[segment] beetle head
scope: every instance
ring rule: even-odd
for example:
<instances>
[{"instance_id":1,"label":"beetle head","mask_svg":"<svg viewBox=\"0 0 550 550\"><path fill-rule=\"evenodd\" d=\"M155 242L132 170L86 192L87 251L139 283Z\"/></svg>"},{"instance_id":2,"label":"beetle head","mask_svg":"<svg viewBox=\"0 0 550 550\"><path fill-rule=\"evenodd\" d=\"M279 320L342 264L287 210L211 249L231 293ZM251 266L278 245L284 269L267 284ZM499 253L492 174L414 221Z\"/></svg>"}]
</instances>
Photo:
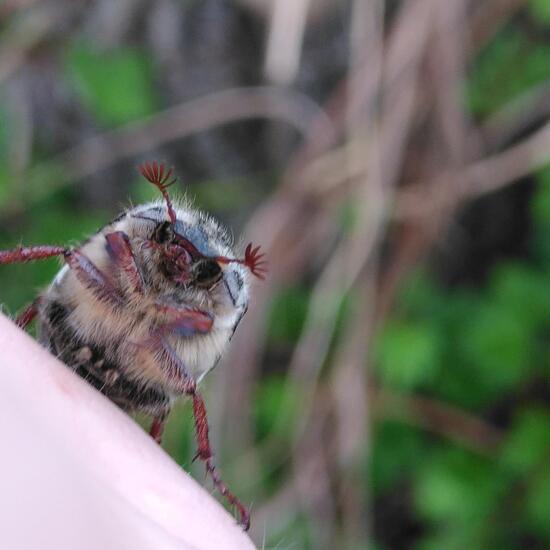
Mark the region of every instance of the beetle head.
<instances>
[{"instance_id":1,"label":"beetle head","mask_svg":"<svg viewBox=\"0 0 550 550\"><path fill-rule=\"evenodd\" d=\"M173 168L167 169L164 164L155 162L141 164L139 168L142 176L159 189L166 203L168 219L157 226L153 237L152 244L160 249L164 260L165 271L176 283L190 283L201 288L210 288L222 278L222 264L237 263L247 267L252 274L263 280L267 271L267 263L264 259L265 254L260 253L260 246L254 247L250 242L246 248L244 258L232 258L225 256L202 254L193 242L179 232L177 215L167 189L176 182L177 178L173 177Z\"/></svg>"}]
</instances>

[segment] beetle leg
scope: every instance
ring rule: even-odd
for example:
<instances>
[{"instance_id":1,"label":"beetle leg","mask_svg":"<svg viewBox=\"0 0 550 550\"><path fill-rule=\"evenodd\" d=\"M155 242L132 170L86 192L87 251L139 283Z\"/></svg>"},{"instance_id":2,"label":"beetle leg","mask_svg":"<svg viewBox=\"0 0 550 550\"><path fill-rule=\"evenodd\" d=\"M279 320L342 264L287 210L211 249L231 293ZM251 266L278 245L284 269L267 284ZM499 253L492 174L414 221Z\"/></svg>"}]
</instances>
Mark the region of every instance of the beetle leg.
<instances>
[{"instance_id":1,"label":"beetle leg","mask_svg":"<svg viewBox=\"0 0 550 550\"><path fill-rule=\"evenodd\" d=\"M149 434L158 444L161 444L163 434L167 418L169 413L168 408L161 413L156 416L155 417L151 426Z\"/></svg>"},{"instance_id":2,"label":"beetle leg","mask_svg":"<svg viewBox=\"0 0 550 550\"><path fill-rule=\"evenodd\" d=\"M171 313L171 319L155 328L145 340L136 343L137 347L148 348L152 353L161 355L161 365L174 365L178 360L171 347L164 349L162 344L167 336L173 335L187 337L197 334L204 334L210 332L213 322L212 317L203 311L188 309L179 309L157 304L157 312ZM165 373L172 378L177 378L181 375L176 368L173 373L168 367ZM174 353L174 358L169 357L165 357L169 352ZM186 371L185 376L189 376Z\"/></svg>"},{"instance_id":3,"label":"beetle leg","mask_svg":"<svg viewBox=\"0 0 550 550\"><path fill-rule=\"evenodd\" d=\"M66 250L64 254L65 261L74 272L77 278L82 285L93 293L98 300L104 302L108 302L115 306L120 306L124 303L123 298L120 293L106 276L83 254L77 250Z\"/></svg>"},{"instance_id":4,"label":"beetle leg","mask_svg":"<svg viewBox=\"0 0 550 550\"><path fill-rule=\"evenodd\" d=\"M121 231L117 231L108 234L105 236L107 243L107 252L116 265L125 273L128 280L136 293L143 294L144 284L142 273L136 263L133 251L127 234Z\"/></svg>"},{"instance_id":5,"label":"beetle leg","mask_svg":"<svg viewBox=\"0 0 550 550\"><path fill-rule=\"evenodd\" d=\"M61 247L43 245L45 246L20 247L10 250L4 250L0 251L0 264L22 263L30 261L44 259L65 254L68 249Z\"/></svg>"},{"instance_id":6,"label":"beetle leg","mask_svg":"<svg viewBox=\"0 0 550 550\"><path fill-rule=\"evenodd\" d=\"M61 247L44 245L46 246L19 247L15 249L0 251L0 264L22 263L30 261L44 259L56 256L64 256L65 261L74 272L81 284L93 292L98 299L102 301L108 301L115 305L121 305L123 301L122 297L112 284L105 276L87 257L77 250L73 250ZM31 314L31 307L27 314ZM21 321L26 321L23 317Z\"/></svg>"},{"instance_id":7,"label":"beetle leg","mask_svg":"<svg viewBox=\"0 0 550 550\"><path fill-rule=\"evenodd\" d=\"M191 394L193 401L193 408L195 424L195 431L198 449L194 459L198 458L204 462L206 469L207 475L209 475L215 487L222 496L233 506L237 509L240 517L238 522L246 532L250 526L250 512L229 489L222 479L217 469L214 464L209 439L209 429L205 405L201 395L195 389Z\"/></svg>"},{"instance_id":8,"label":"beetle leg","mask_svg":"<svg viewBox=\"0 0 550 550\"><path fill-rule=\"evenodd\" d=\"M196 382L188 373L184 364L164 338L160 338L157 342L157 348L161 355L161 362L175 379L179 381L179 390L192 398L195 428L195 435L198 449L195 458L202 460L205 464L207 475L209 475L215 487L231 505L237 508L240 517L239 522L244 530L248 530L250 523L250 515L248 510L230 490L223 481L213 462L209 438L209 429L205 404L196 387Z\"/></svg>"},{"instance_id":9,"label":"beetle leg","mask_svg":"<svg viewBox=\"0 0 550 550\"><path fill-rule=\"evenodd\" d=\"M21 263L53 257L62 255L69 266L75 273L81 284L93 292L97 299L109 302L117 306L123 304L123 298L114 286L96 266L83 254L77 250L73 250L61 247L44 245L46 246L19 247L15 249L0 251L0 264ZM27 326L37 313L31 305L21 314L17 321L20 326Z\"/></svg>"},{"instance_id":10,"label":"beetle leg","mask_svg":"<svg viewBox=\"0 0 550 550\"><path fill-rule=\"evenodd\" d=\"M165 313L169 316L169 320L164 324L160 325L154 333L160 336L172 334L176 334L182 336L191 336L195 334L205 334L211 330L213 323L212 317L204 311L186 308L179 308L168 305L157 303L156 308L158 313Z\"/></svg>"},{"instance_id":11,"label":"beetle leg","mask_svg":"<svg viewBox=\"0 0 550 550\"><path fill-rule=\"evenodd\" d=\"M15 322L20 328L25 329L34 319L38 313L38 308L41 298L39 297L25 307L25 309L20 312L16 318Z\"/></svg>"}]
</instances>

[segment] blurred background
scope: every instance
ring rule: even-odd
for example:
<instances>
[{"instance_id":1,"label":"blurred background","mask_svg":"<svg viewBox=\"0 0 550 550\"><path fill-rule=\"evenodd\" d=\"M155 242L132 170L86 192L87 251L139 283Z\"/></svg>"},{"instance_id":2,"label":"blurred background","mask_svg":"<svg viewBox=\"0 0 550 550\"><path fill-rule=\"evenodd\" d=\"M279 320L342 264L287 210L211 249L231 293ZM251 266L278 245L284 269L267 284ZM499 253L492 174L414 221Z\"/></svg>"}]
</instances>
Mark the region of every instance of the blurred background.
<instances>
[{"instance_id":1,"label":"blurred background","mask_svg":"<svg viewBox=\"0 0 550 550\"><path fill-rule=\"evenodd\" d=\"M180 191L269 253L269 279L255 284L251 306L225 359L204 383L216 459L230 487L252 507L252 538L265 549L422 549L548 548L550 544L550 130L550 0L3 0L0 4L0 249L25 244L75 244L127 206L157 197L153 188L137 175L136 165L155 158L176 166ZM0 269L0 300L11 315L24 306L59 268L54 260ZM202 466L190 463L194 452L191 406L183 401L170 419L164 448L202 482Z\"/></svg>"}]
</instances>

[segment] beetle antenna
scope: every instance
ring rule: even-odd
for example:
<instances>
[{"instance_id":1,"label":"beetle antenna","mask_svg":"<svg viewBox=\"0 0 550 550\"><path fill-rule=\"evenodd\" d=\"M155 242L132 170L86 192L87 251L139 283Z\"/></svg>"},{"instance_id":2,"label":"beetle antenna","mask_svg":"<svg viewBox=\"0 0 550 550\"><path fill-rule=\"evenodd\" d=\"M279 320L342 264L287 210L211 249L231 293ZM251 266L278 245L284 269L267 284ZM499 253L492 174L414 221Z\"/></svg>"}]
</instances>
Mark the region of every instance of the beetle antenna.
<instances>
[{"instance_id":1,"label":"beetle antenna","mask_svg":"<svg viewBox=\"0 0 550 550\"><path fill-rule=\"evenodd\" d=\"M260 279L264 280L267 272L267 262L264 258L265 254L260 252L260 246L253 248L252 243L249 243L245 250L245 255L243 259L235 259L224 257L216 257L215 260L220 263L228 263L235 262L246 266L250 271L254 275Z\"/></svg>"},{"instance_id":2,"label":"beetle antenna","mask_svg":"<svg viewBox=\"0 0 550 550\"><path fill-rule=\"evenodd\" d=\"M177 218L167 188L176 183L177 179L176 176L171 179L173 172L173 168L167 169L164 163L158 163L154 161L152 162L146 162L139 166L139 170L143 177L159 189L166 203L169 217L171 222L175 223Z\"/></svg>"},{"instance_id":3,"label":"beetle antenna","mask_svg":"<svg viewBox=\"0 0 550 550\"><path fill-rule=\"evenodd\" d=\"M267 272L267 261L263 258L265 258L265 253L260 253L260 246L253 248L252 243L249 243L245 250L245 257L242 263L249 268L252 274L259 278L263 280Z\"/></svg>"}]
</instances>

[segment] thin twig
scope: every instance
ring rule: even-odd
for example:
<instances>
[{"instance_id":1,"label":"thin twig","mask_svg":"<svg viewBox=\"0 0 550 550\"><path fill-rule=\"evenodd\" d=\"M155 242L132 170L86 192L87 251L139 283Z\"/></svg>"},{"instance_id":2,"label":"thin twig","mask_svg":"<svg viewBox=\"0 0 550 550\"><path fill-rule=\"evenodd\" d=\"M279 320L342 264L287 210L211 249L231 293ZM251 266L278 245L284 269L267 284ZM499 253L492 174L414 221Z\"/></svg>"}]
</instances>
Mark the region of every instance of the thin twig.
<instances>
[{"instance_id":1,"label":"thin twig","mask_svg":"<svg viewBox=\"0 0 550 550\"><path fill-rule=\"evenodd\" d=\"M399 394L386 389L378 388L373 394L377 418L386 419L393 419L419 426L424 429L437 433L449 440L454 441L478 454L493 456L503 439L502 431L473 415L441 401L416 395Z\"/></svg>"}]
</instances>

